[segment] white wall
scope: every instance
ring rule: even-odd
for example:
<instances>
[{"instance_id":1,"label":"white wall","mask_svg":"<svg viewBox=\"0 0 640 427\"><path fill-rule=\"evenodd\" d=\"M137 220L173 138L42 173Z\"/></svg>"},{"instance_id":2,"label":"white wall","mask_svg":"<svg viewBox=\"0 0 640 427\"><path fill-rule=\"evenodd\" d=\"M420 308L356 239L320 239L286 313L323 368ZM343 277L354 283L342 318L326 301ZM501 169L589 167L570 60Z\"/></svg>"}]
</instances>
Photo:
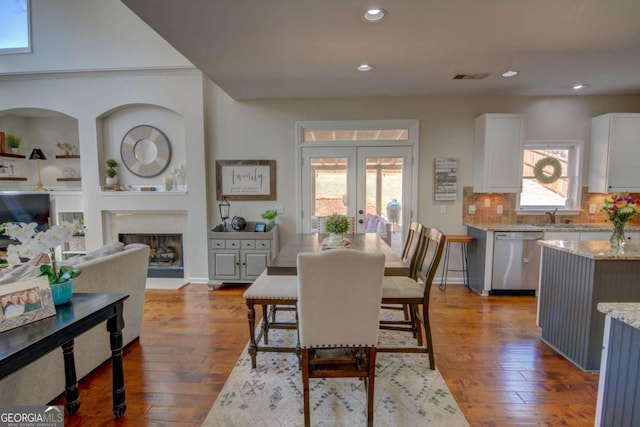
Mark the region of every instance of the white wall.
<instances>
[{"instance_id":1,"label":"white wall","mask_svg":"<svg viewBox=\"0 0 640 427\"><path fill-rule=\"evenodd\" d=\"M294 182L295 154L295 121L330 120L415 119L420 120L420 155L418 221L441 229L447 234L461 234L465 232L462 222L462 186L472 186L473 144L474 119L483 113L519 113L525 116L525 139L530 140L584 140L587 153L584 161L588 168L588 148L590 135L591 117L608 112L640 112L640 96L619 96L517 97L413 97L393 98L273 100L236 102L208 80L205 85L205 118L207 146L207 178L209 182L215 182L215 160L262 159L277 159L278 198L277 202L231 202L232 215L240 215L249 220L257 220L261 212L277 203L284 205L285 214L277 220L282 226L282 240L284 245L295 231L295 192L298 184ZM442 157L459 159L459 186L457 202L437 202L433 201L433 159ZM209 209L209 224L219 223L217 210ZM444 216L439 209L440 204L447 205L448 212Z\"/></svg>"},{"instance_id":2,"label":"white wall","mask_svg":"<svg viewBox=\"0 0 640 427\"><path fill-rule=\"evenodd\" d=\"M192 64L118 0L31 0L31 17L32 53L0 55L0 69L3 74L45 72L132 69L146 69L160 67L192 67Z\"/></svg>"}]
</instances>

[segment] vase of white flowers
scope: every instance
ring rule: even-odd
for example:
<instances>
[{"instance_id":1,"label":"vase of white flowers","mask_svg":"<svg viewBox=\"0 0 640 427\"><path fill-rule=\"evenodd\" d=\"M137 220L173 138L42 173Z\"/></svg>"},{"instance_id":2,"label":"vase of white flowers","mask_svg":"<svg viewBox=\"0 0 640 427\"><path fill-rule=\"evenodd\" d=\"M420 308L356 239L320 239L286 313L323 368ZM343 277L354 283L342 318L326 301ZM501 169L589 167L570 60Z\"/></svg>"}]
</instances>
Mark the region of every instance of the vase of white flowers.
<instances>
[{"instance_id":1,"label":"vase of white flowers","mask_svg":"<svg viewBox=\"0 0 640 427\"><path fill-rule=\"evenodd\" d=\"M55 306L68 302L72 295L71 279L77 276L82 272L66 265L58 266L54 250L59 246L71 240L73 235L83 231L83 226L77 221L70 223L65 221L44 231L38 231L36 223L7 223L0 225L0 230L7 236L20 242L19 246L10 244L7 249L7 261L10 267L20 264L23 259L31 259L42 254L48 255L51 264L40 264L40 274L48 277Z\"/></svg>"}]
</instances>

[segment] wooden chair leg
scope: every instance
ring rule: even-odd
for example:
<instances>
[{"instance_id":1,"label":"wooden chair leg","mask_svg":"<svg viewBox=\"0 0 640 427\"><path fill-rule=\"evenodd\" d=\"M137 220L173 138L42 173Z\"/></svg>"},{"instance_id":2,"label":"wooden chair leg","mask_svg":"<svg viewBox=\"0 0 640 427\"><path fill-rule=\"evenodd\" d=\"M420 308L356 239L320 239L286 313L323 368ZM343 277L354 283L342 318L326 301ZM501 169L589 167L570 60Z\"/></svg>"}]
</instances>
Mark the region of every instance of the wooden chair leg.
<instances>
[{"instance_id":1,"label":"wooden chair leg","mask_svg":"<svg viewBox=\"0 0 640 427\"><path fill-rule=\"evenodd\" d=\"M404 320L409 320L410 318L410 312L409 305L407 304L403 304ZM414 336L415 338L415 335Z\"/></svg>"},{"instance_id":2,"label":"wooden chair leg","mask_svg":"<svg viewBox=\"0 0 640 427\"><path fill-rule=\"evenodd\" d=\"M421 320L420 322L419 306L414 304L410 306L411 311L413 324L412 326L417 336L417 345L420 347L424 345L422 333Z\"/></svg>"},{"instance_id":3,"label":"wooden chair leg","mask_svg":"<svg viewBox=\"0 0 640 427\"><path fill-rule=\"evenodd\" d=\"M269 344L268 339L269 326L268 315L268 307L265 303L262 306L263 315L262 324L262 329L264 341L264 344L267 345Z\"/></svg>"},{"instance_id":4,"label":"wooden chair leg","mask_svg":"<svg viewBox=\"0 0 640 427\"><path fill-rule=\"evenodd\" d=\"M374 399L375 385L374 387L375 379L376 351L376 347L369 347L368 352L368 370L367 393L367 427L373 427L374 421Z\"/></svg>"},{"instance_id":5,"label":"wooden chair leg","mask_svg":"<svg viewBox=\"0 0 640 427\"><path fill-rule=\"evenodd\" d=\"M423 304L423 315L425 335L426 339L426 343L428 351L430 367L431 371L435 369L434 354L432 338L430 327L428 308L426 304Z\"/></svg>"},{"instance_id":6,"label":"wooden chair leg","mask_svg":"<svg viewBox=\"0 0 640 427\"><path fill-rule=\"evenodd\" d=\"M302 371L303 393L303 401L304 419L305 427L310 427L310 408L309 385L309 349L301 349L302 359Z\"/></svg>"}]
</instances>

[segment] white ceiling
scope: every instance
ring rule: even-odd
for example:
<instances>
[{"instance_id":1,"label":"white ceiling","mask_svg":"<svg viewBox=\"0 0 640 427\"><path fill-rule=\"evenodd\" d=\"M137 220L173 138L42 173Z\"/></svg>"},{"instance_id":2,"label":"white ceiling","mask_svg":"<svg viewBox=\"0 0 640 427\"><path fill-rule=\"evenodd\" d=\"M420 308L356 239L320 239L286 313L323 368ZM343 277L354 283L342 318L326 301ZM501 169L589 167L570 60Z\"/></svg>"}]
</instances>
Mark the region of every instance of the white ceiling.
<instances>
[{"instance_id":1,"label":"white ceiling","mask_svg":"<svg viewBox=\"0 0 640 427\"><path fill-rule=\"evenodd\" d=\"M580 94L640 94L640 0L153 0L121 0L131 9L228 94L238 100L269 98L472 95L533 95L544 96L573 94L572 84L579 82L588 85ZM382 6L389 14L381 23L365 23L360 15L370 6ZM455 74L492 73L484 80L451 80ZM355 69L362 62L373 64L374 70L364 74ZM508 68L520 71L518 76L508 79L499 75Z\"/></svg>"}]
</instances>

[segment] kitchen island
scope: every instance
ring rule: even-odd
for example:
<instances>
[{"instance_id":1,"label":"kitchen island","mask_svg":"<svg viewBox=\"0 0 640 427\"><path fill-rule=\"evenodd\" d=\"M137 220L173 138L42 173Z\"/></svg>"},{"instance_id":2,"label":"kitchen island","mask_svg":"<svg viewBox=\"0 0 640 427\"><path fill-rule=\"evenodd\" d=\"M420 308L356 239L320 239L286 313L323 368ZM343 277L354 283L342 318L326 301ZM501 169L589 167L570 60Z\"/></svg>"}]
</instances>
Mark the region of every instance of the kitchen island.
<instances>
[{"instance_id":1,"label":"kitchen island","mask_svg":"<svg viewBox=\"0 0 640 427\"><path fill-rule=\"evenodd\" d=\"M640 413L637 409L640 403L640 372L638 368L640 361L640 303L599 303L598 310L606 315L602 356L596 412L595 426L605 426L624 425L635 426L640 425Z\"/></svg>"},{"instance_id":2,"label":"kitchen island","mask_svg":"<svg viewBox=\"0 0 640 427\"><path fill-rule=\"evenodd\" d=\"M594 372L600 370L605 315L597 310L598 303L609 302L640 302L640 242L627 242L623 248L614 248L606 241L562 241L544 240L538 242L542 247L542 253L538 310L538 324L542 330L542 340L583 370Z\"/></svg>"}]
</instances>

